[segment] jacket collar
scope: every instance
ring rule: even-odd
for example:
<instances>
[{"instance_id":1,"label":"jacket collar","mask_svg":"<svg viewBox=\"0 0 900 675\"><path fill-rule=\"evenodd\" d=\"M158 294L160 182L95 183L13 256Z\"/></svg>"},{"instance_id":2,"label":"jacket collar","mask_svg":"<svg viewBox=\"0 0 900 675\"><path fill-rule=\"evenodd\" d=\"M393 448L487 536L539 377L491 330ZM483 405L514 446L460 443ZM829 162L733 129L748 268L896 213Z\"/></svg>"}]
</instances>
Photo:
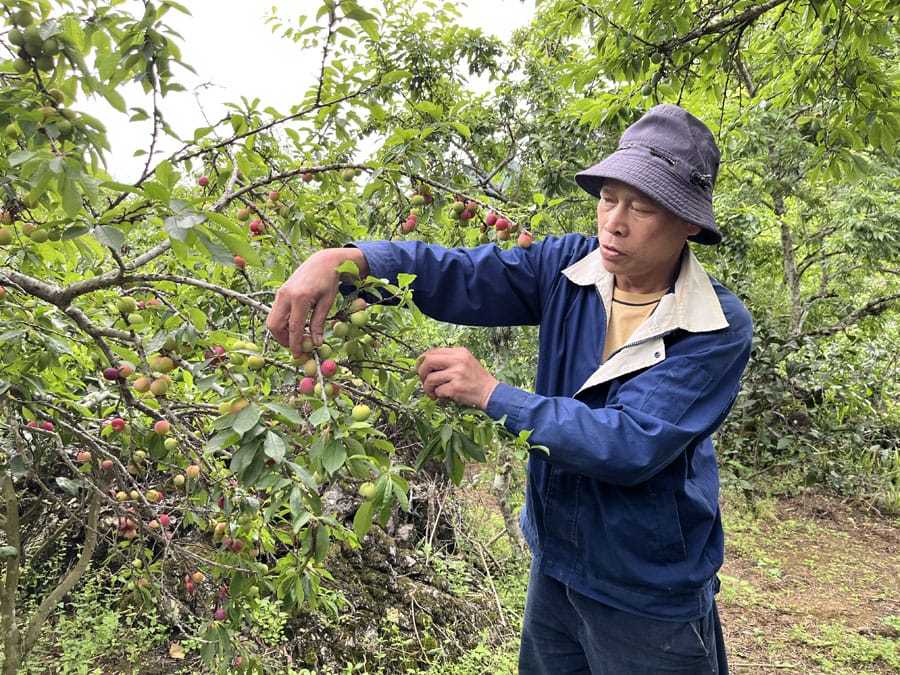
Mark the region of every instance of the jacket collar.
<instances>
[{"instance_id":1,"label":"jacket collar","mask_svg":"<svg viewBox=\"0 0 900 675\"><path fill-rule=\"evenodd\" d=\"M708 275L689 247L685 246L673 293L664 295L653 313L635 332L624 346L612 354L588 379L577 392L652 365L665 359L664 336L678 329L694 333L718 330L729 325ZM614 285L614 275L606 270L602 263L601 252L598 248L561 272L573 283L584 286L594 285L601 297L608 321Z\"/></svg>"},{"instance_id":2,"label":"jacket collar","mask_svg":"<svg viewBox=\"0 0 900 675\"><path fill-rule=\"evenodd\" d=\"M728 323L708 275L689 247L685 246L674 288L674 298L661 303L651 317L656 319L653 323L672 329L679 328L689 332L706 332L728 327ZM601 296L608 317L614 286L614 275L606 270L602 263L601 250L597 248L561 272L570 280L579 285L595 285Z\"/></svg>"}]
</instances>

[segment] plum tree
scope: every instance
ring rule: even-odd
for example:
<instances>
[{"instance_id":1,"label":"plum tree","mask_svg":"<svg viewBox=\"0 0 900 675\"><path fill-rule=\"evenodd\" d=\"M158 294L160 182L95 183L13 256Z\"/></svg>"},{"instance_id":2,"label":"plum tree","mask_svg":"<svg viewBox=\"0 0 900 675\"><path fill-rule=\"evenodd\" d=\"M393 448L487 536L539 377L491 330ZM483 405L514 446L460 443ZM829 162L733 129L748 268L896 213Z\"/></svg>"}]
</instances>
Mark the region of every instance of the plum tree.
<instances>
[{"instance_id":1,"label":"plum tree","mask_svg":"<svg viewBox=\"0 0 900 675\"><path fill-rule=\"evenodd\" d=\"M510 45L458 27L448 12L421 13L410 25L411 5L401 0L395 12L370 13L351 1L325 4L305 40L321 49L321 76L287 111L235 96L226 116L178 139L177 150L162 152L160 140L175 134L166 115L169 93L178 91L179 37L165 24L179 3L144 3L134 16L128 4L16 0L3 15L7 60L1 91L0 289L3 293L0 362L0 432L19 441L3 459L3 500L20 510L75 524L73 576L31 606L24 635L6 635L3 653L13 673L46 622L90 565L144 564L143 584L121 594L123 603L178 595L196 621L198 643L214 645L203 656L226 669L243 638L250 591L295 613L314 602L329 568L330 542L359 548L373 523L384 524L406 505L415 470L442 472L458 483L466 460L483 461L503 431L481 415L418 396L415 360L435 334L413 308L415 280L363 278L350 265L336 270L340 292L325 314L324 344L306 336L299 359L261 330L276 290L313 251L362 239L418 239L448 246L529 246L545 232L566 233L593 221L592 206L568 177L596 159L597 139L612 139L652 98L684 101L734 132L728 147L754 153L749 170L733 163L722 180L738 184L722 201L724 223L738 234L753 220L789 228L795 220L729 208L734 203L788 204L807 199L808 223L847 222L846 214L822 213L824 185L793 180L804 173L787 159L808 157L811 166L865 166L867 151L893 152L896 138L895 93L884 16L867 7L838 22L829 8L787 13L769 37L756 29L773 14L742 14L742 2L709 26L683 6L659 2L610 4L609 13L645 39L639 54L611 35L584 45L581 30L593 19L584 3L542 3L543 23L559 37L552 50L532 34ZM147 162L135 179L105 173L110 143L102 123L78 109L81 96L98 96L129 116ZM896 268L894 235L876 228L870 240L842 226L821 250L809 247L809 279L829 281L838 275L817 267L852 249L874 270ZM361 507L343 522L322 511L326 490L343 491ZM212 551L203 566L208 578L231 587L227 598L212 597L215 585L193 579L197 543ZM752 241L739 238L723 255L735 269L761 256ZM461 84L473 72L504 79L484 102ZM838 36L875 35L866 59L841 51ZM814 311L796 313L799 323L828 314L829 295L816 287ZM783 200L752 198L766 191L758 176L775 176ZM746 44L766 37L765 58L747 66ZM797 45L798 66L779 68L780 44ZM502 438L505 446L527 454L527 440ZM761 156L785 162L775 172L757 164ZM861 198L859 213L877 212L877 201ZM147 93L150 105L132 98L130 83ZM827 50L815 23L831 25ZM296 25L274 18L275 31L296 31ZM237 571L256 564L252 586ZM888 289L883 276L859 285ZM868 83L841 99L846 83ZM715 100L738 86L742 98ZM53 498L34 488L39 475ZM5 596L2 607L26 607ZM754 134L769 140L761 153ZM825 82L825 72L848 74Z\"/></svg>"}]
</instances>

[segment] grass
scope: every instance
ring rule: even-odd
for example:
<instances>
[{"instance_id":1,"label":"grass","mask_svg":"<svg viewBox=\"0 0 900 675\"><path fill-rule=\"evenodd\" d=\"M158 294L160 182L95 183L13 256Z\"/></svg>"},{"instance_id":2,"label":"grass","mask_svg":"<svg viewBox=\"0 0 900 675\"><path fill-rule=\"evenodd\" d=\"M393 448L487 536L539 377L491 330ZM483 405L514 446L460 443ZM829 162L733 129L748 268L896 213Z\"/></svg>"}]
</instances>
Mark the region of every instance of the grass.
<instances>
[{"instance_id":1,"label":"grass","mask_svg":"<svg viewBox=\"0 0 900 675\"><path fill-rule=\"evenodd\" d=\"M880 635L870 636L864 635L840 623L830 623L820 627L811 628L803 626L793 626L789 638L797 644L814 649L814 660L824 673L844 673L858 675L883 672L882 668L888 668L892 672L900 672L900 641Z\"/></svg>"},{"instance_id":2,"label":"grass","mask_svg":"<svg viewBox=\"0 0 900 675\"><path fill-rule=\"evenodd\" d=\"M84 586L68 598L73 611L60 615L56 622L45 625L42 637L35 649L29 656L20 672L30 674L47 673L47 663L53 663L55 675L91 675L110 672L123 673L141 672L144 655L160 646L165 640L167 629L156 621L152 613L141 613L132 608L123 609L116 606L116 595L109 593L109 582L100 576L88 577Z\"/></svg>"}]
</instances>

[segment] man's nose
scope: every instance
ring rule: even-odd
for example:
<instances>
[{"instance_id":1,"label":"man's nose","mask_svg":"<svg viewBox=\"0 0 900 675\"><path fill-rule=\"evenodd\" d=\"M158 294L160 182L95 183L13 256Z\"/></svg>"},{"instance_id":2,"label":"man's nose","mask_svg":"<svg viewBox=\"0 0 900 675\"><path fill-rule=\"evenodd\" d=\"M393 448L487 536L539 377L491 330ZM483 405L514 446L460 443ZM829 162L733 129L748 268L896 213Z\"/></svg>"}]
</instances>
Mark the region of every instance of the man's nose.
<instances>
[{"instance_id":1,"label":"man's nose","mask_svg":"<svg viewBox=\"0 0 900 675\"><path fill-rule=\"evenodd\" d=\"M621 236L627 233L627 226L626 211L624 204L620 203L605 213L605 219L602 226L602 229L612 234Z\"/></svg>"}]
</instances>

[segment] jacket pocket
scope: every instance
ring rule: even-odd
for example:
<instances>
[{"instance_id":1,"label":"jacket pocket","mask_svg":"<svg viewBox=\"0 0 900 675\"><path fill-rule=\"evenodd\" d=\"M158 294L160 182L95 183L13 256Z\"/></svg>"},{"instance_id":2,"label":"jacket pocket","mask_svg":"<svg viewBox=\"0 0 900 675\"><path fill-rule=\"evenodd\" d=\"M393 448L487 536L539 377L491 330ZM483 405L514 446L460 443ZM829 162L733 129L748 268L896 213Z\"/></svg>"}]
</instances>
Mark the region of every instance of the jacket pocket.
<instances>
[{"instance_id":1,"label":"jacket pocket","mask_svg":"<svg viewBox=\"0 0 900 675\"><path fill-rule=\"evenodd\" d=\"M640 567L640 562L671 563L684 561L688 555L681 526L676 498L673 490L659 487L653 488L645 484L634 487L613 486L603 509L605 523L612 545L620 548L623 566L627 569L633 566Z\"/></svg>"},{"instance_id":2,"label":"jacket pocket","mask_svg":"<svg viewBox=\"0 0 900 675\"><path fill-rule=\"evenodd\" d=\"M558 540L565 542L577 548L581 547L578 535L579 513L580 487L582 476L561 470L556 467L549 466L544 518L544 522L548 535Z\"/></svg>"}]
</instances>

